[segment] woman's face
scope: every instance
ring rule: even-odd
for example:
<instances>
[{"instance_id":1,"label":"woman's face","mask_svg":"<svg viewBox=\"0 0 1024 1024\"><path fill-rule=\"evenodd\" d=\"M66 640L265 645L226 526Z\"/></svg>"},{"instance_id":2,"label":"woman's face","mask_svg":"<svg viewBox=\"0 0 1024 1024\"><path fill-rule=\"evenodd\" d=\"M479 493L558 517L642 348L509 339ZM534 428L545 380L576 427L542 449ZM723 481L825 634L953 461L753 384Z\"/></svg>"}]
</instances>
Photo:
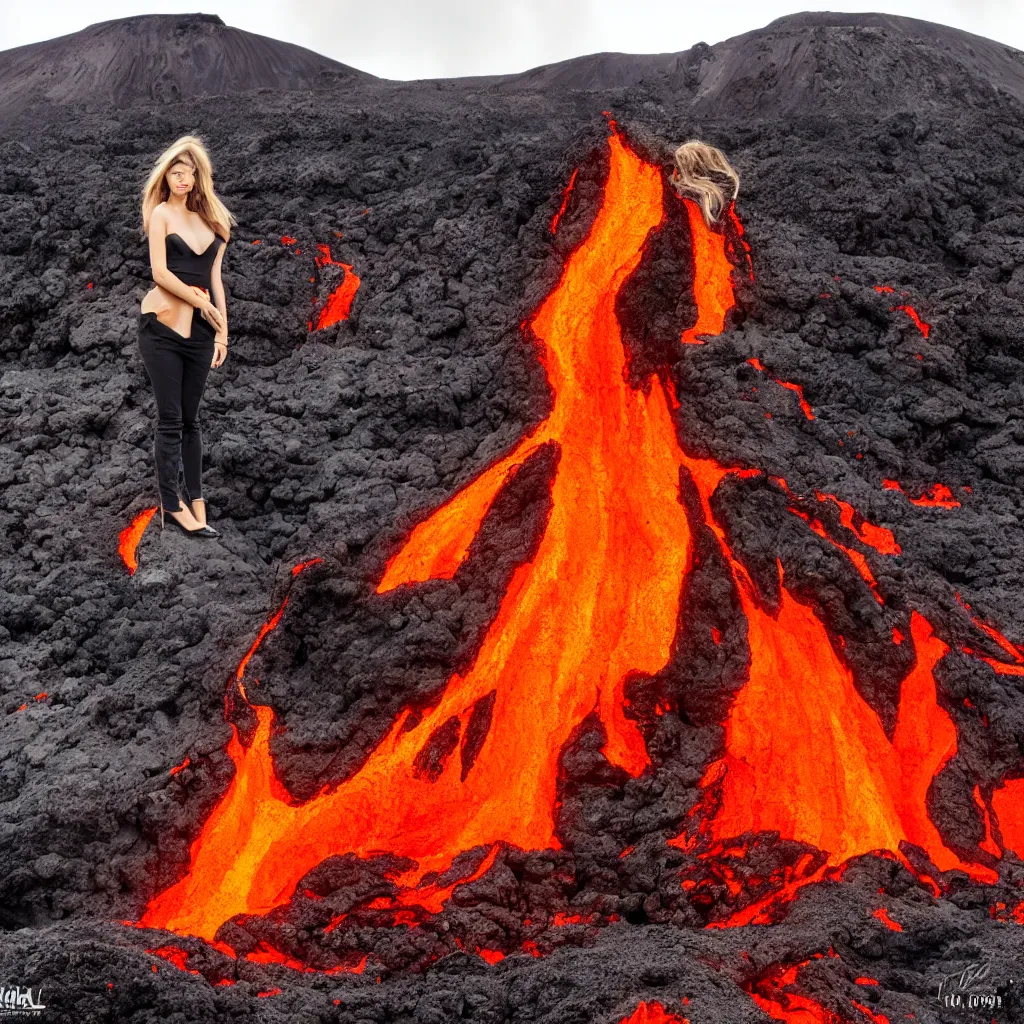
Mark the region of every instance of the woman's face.
<instances>
[{"instance_id":1,"label":"woman's face","mask_svg":"<svg viewBox=\"0 0 1024 1024\"><path fill-rule=\"evenodd\" d=\"M168 171L165 176L171 195L186 196L193 187L195 180L194 168L191 163L184 161L176 161Z\"/></svg>"}]
</instances>

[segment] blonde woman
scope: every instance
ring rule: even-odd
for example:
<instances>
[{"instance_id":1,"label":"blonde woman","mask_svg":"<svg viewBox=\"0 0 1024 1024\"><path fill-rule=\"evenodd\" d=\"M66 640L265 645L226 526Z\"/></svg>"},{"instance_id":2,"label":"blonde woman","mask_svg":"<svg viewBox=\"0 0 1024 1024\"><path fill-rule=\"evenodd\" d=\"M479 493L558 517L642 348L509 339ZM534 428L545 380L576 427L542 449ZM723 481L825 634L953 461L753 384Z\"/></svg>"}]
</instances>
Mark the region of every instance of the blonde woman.
<instances>
[{"instance_id":1,"label":"blonde woman","mask_svg":"<svg viewBox=\"0 0 1024 1024\"><path fill-rule=\"evenodd\" d=\"M214 193L211 160L199 137L188 135L178 139L160 155L143 189L142 213L143 231L148 237L153 287L142 300L138 339L139 350L154 390L158 417L154 447L162 526L166 516L189 536L216 537L218 532L208 525L201 484L202 442L198 410L209 372L224 363L228 348L226 305L221 277L223 255L235 218ZM187 504L178 492L179 464L183 469Z\"/></svg>"},{"instance_id":2,"label":"blonde woman","mask_svg":"<svg viewBox=\"0 0 1024 1024\"><path fill-rule=\"evenodd\" d=\"M739 176L720 149L692 138L675 149L673 160L675 165L669 179L679 194L694 199L700 206L705 222L709 227L715 224L736 198L739 188Z\"/></svg>"}]
</instances>

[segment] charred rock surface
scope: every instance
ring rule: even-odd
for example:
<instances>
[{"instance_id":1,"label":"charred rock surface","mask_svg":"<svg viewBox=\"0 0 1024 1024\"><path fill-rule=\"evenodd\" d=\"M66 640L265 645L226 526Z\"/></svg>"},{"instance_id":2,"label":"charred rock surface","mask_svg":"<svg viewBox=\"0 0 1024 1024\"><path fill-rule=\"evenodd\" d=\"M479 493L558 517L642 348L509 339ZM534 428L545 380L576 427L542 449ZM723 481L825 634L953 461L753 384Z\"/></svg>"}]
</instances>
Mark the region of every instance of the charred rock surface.
<instances>
[{"instance_id":1,"label":"charred rock surface","mask_svg":"<svg viewBox=\"0 0 1024 1024\"><path fill-rule=\"evenodd\" d=\"M158 105L12 109L0 129L0 695L0 865L0 979L39 987L53 1020L619 1021L653 998L700 1022L765 1019L749 993L774 965L803 963L799 991L847 1019L853 999L893 1019L946 1020L934 994L942 977L983 961L1004 992L1000 1020L1024 1020L1013 992L1024 932L989 908L1020 904L1024 873L1013 852L984 853L985 823L974 796L1024 773L1024 716L1019 677L1000 675L961 648L1002 656L971 614L1022 640L1024 397L1024 109L1017 99L1021 54L906 19L804 15L679 60L684 68L612 81L532 79L400 84L351 79L311 92L261 92ZM654 765L635 779L605 760L601 724L587 717L561 755L557 851L500 850L490 871L458 888L440 913L395 912L394 862L335 856L307 875L288 908L228 923L220 937L242 955L271 947L320 973L227 957L198 940L121 926L186 871L191 843L233 778L224 694L262 624L289 602L246 668L248 700L277 712L271 747L280 781L297 802L352 775L406 707L431 708L451 674L466 671L516 567L531 558L548 515L557 446L542 447L509 481L456 575L376 595L376 582L409 531L548 415L552 394L524 321L557 283L565 260L589 231L607 172L605 109L649 160L694 135L724 148L743 175L739 208L756 280L736 269L737 304L724 334L705 346L672 344L694 316L686 218L665 221L618 302L634 388L663 373L678 393L677 432L689 453L764 472L722 484L714 509L769 608L780 600L776 559L799 598L816 611L890 736L913 653L890 639L919 610L951 649L938 667L939 701L957 727L957 751L929 790L928 811L948 848L1001 872L993 887L947 871L940 898L891 858L857 857L839 879L807 887L771 927L706 928L757 901L809 848L774 834L745 835L739 882L665 840L679 835L702 798L701 776L723 749L723 722L750 657L729 568L707 530L698 533L672 657L662 672L632 680L626 692ZM131 576L117 556L117 533L156 498L151 458L153 401L135 345L137 307L150 282L136 201L154 155L186 130L208 140L221 194L240 221L224 260L232 349L205 396L206 492L222 538L205 546L148 526ZM897 535L900 556L867 555L883 605L840 551L786 509L798 506L840 538L838 506L820 507L815 492L833 494ZM321 243L361 279L349 319L321 332L307 326L335 279L313 262ZM918 507L909 501L941 481L960 507ZM442 732L423 757L427 776L453 749ZM437 884L468 876L481 857L469 851ZM145 950L182 948L190 974ZM579 172L555 234L549 228L575 168ZM682 475L680 498L701 515L693 483ZM956 59L970 74L920 76ZM814 419L778 381L799 383ZM231 719L246 740L255 723L241 711ZM827 68L827 80L798 72L801 61ZM873 915L882 902L900 932ZM505 954L491 966L475 950Z\"/></svg>"}]
</instances>

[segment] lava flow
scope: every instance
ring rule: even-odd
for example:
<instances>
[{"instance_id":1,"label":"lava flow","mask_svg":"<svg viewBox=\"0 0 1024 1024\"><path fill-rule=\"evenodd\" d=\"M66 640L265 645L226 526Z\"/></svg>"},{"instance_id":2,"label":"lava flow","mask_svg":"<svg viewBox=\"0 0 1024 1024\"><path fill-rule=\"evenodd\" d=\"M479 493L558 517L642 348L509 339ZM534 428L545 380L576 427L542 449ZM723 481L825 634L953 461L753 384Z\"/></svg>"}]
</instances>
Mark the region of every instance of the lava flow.
<instances>
[{"instance_id":1,"label":"lava flow","mask_svg":"<svg viewBox=\"0 0 1024 1024\"><path fill-rule=\"evenodd\" d=\"M955 499L949 487L941 483L936 483L930 486L925 494L917 498L909 497L897 480L885 479L883 483L883 489L898 491L906 495L911 504L920 507L939 507L949 509L960 507L960 502Z\"/></svg>"},{"instance_id":2,"label":"lava flow","mask_svg":"<svg viewBox=\"0 0 1024 1024\"><path fill-rule=\"evenodd\" d=\"M318 243L319 256L313 258L317 266L339 266L343 272L343 278L340 284L331 292L319 314L313 329L320 330L344 320L348 319L353 301L361 283L359 277L354 273L352 265L345 264L334 260L331 255L330 248L326 244Z\"/></svg>"},{"instance_id":3,"label":"lava flow","mask_svg":"<svg viewBox=\"0 0 1024 1024\"><path fill-rule=\"evenodd\" d=\"M156 506L141 511L126 528L120 532L119 537L118 551L130 575L134 575L138 566L136 552L139 543L146 528L157 511Z\"/></svg>"},{"instance_id":4,"label":"lava flow","mask_svg":"<svg viewBox=\"0 0 1024 1024\"><path fill-rule=\"evenodd\" d=\"M268 747L274 712L257 707L258 725L251 745L244 749L236 736L229 747L236 776L193 845L187 876L152 900L140 923L212 938L221 924L238 913L263 914L288 900L302 876L332 854L351 852L367 858L386 850L418 862L405 883L446 868L460 852L505 842L527 850L559 848L554 822L559 753L583 718L596 708L608 734L603 753L634 776L649 764L643 737L622 709L626 675L663 669L675 634L681 586L690 558L690 530L678 491L679 450L664 388L653 387L649 396L626 384L625 354L614 309L617 293L640 260L645 239L663 218L662 171L640 159L615 135L609 139L610 167L603 203L586 239L567 261L560 282L529 322L545 346L544 362L555 399L549 418L416 530L388 566L378 590L452 574L465 557L486 511L508 476L543 444L556 443L560 452L548 524L534 559L517 570L471 669L450 679L442 699L416 725L405 710L358 771L344 783L297 806L275 777ZM439 773L423 771L420 754L442 727L463 740L449 745ZM464 737L474 710L492 700L490 729L472 752Z\"/></svg>"},{"instance_id":5,"label":"lava flow","mask_svg":"<svg viewBox=\"0 0 1024 1024\"><path fill-rule=\"evenodd\" d=\"M693 284L693 296L698 312L697 322L683 332L680 340L684 344L705 344L700 335L719 335L724 328L726 315L736 303L731 278L733 268L726 252L725 235L721 232L712 231L706 226L700 206L691 200L685 200L691 234L694 261ZM740 224L731 203L727 211L734 224Z\"/></svg>"},{"instance_id":6,"label":"lava flow","mask_svg":"<svg viewBox=\"0 0 1024 1024\"><path fill-rule=\"evenodd\" d=\"M725 723L726 753L705 776L721 788L714 838L770 829L819 847L833 864L869 850L898 850L904 840L921 845L940 869L959 867L984 877L945 848L925 811L926 788L957 746L954 725L936 703L933 668L946 649L919 614L911 619L918 664L904 683L899 720L893 740L857 691L822 622L783 587L779 612L768 614L712 511L712 494L733 469L685 454L676 433L684 425L672 392L658 376L647 393L630 387L615 301L663 217L663 171L634 154L616 131L608 140L609 170L601 205L585 239L567 260L558 284L529 320L554 399L546 420L414 529L384 570L377 592L453 575L467 558L482 521L504 485L542 445L558 452L546 525L533 557L516 569L471 667L451 677L435 706L420 716L405 708L351 778L298 804L278 781L269 751L274 710L255 706L257 727L247 748L235 733L228 747L236 775L193 843L187 875L152 900L139 923L212 940L222 924L238 914L262 915L288 902L303 876L333 854L398 855L416 863L397 882L408 889L474 849L477 872L485 871L501 842L527 850L560 849L555 820L560 755L585 717L596 711L605 732L604 757L634 777L651 764L639 727L624 711L624 683L635 673L659 673L670 659L696 531L710 528L729 564L748 625L750 674ZM734 300L724 234L706 227L698 205L684 198L692 235L697 322L681 339L689 344L722 331ZM691 522L680 494L681 469L697 486L704 520ZM398 900L439 910L442 890L428 885Z\"/></svg>"},{"instance_id":7,"label":"lava flow","mask_svg":"<svg viewBox=\"0 0 1024 1024\"><path fill-rule=\"evenodd\" d=\"M641 1002L630 1016L622 1019L621 1024L689 1024L689 1020L667 1010L661 1002Z\"/></svg>"}]
</instances>

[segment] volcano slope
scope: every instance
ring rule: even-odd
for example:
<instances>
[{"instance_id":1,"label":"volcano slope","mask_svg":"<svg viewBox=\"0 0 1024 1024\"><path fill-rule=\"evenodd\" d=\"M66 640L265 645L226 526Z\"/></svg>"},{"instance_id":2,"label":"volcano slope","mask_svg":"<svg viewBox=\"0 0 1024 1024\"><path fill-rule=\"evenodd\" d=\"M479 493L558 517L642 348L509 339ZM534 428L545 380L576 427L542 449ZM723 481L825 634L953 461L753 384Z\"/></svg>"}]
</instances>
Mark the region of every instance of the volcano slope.
<instances>
[{"instance_id":1,"label":"volcano slope","mask_svg":"<svg viewBox=\"0 0 1024 1024\"><path fill-rule=\"evenodd\" d=\"M1020 54L916 22L810 15L636 69L603 87L600 60L525 80L329 83L317 92L268 91L170 104L32 106L7 115L0 144L2 648L0 982L29 988L55 1021L627 1021L685 1018L691 1021L965 1019L1021 1020L1024 729L1021 505L1024 272L1023 109L1013 90ZM222 538L205 546L146 525L128 571L118 537L154 500L151 396L133 335L148 272L136 195L156 152L186 130L209 142L221 194L240 220L224 260L232 349L205 395L206 492ZM725 148L744 178L734 220L708 235L663 177L670 146L695 135ZM359 277L348 315L316 329L333 293Z\"/></svg>"}]
</instances>

